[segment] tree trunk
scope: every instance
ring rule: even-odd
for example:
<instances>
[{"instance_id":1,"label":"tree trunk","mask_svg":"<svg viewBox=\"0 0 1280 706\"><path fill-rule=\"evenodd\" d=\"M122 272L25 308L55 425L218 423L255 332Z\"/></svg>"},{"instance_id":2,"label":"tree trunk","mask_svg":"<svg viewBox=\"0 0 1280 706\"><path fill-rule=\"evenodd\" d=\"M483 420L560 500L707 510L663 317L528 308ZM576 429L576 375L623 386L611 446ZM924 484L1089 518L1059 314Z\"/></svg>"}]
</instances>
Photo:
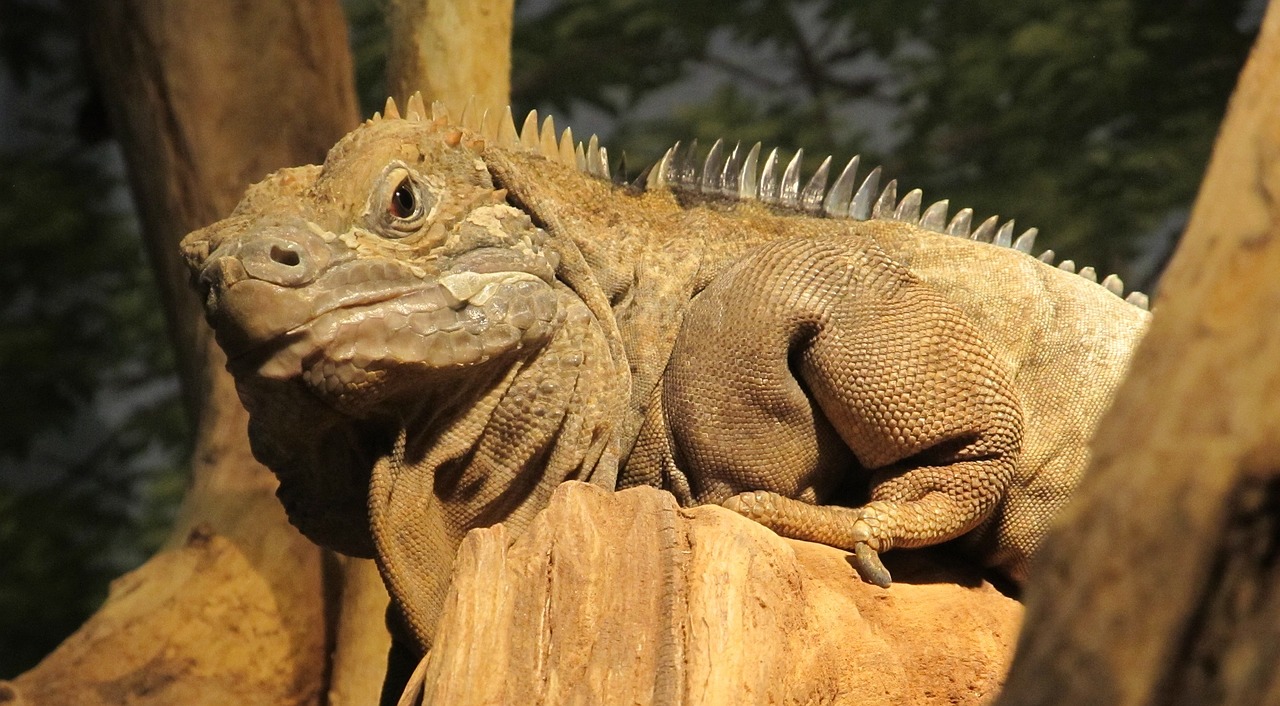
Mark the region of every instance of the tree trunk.
<instances>
[{"instance_id":1,"label":"tree trunk","mask_svg":"<svg viewBox=\"0 0 1280 706\"><path fill-rule=\"evenodd\" d=\"M388 86L393 96L403 99L420 90L429 105L434 100L442 101L456 116L473 97L478 109L499 109L509 104L511 42L514 0L390 0L388 18L391 37L391 50L388 60Z\"/></svg>"},{"instance_id":2,"label":"tree trunk","mask_svg":"<svg viewBox=\"0 0 1280 706\"><path fill-rule=\"evenodd\" d=\"M114 585L105 606L37 667L16 679L16 689L28 703L320 703L330 671L338 681L345 671L328 664L339 608L325 601L346 585L360 585L358 575L343 580L340 569L289 525L274 495L275 478L251 457L245 432L247 420L203 316L176 245L184 234L228 214L247 186L277 168L322 160L328 148L358 121L345 23L339 2L202 3L191 0L88 0L80 6L86 41L116 135L122 143L146 242L175 344L185 401L197 428L190 485L167 549ZM379 609L374 605L373 626L381 631Z\"/></svg>"},{"instance_id":3,"label":"tree trunk","mask_svg":"<svg viewBox=\"0 0 1280 706\"><path fill-rule=\"evenodd\" d=\"M1272 4L1234 95L1183 242L1165 278L1150 331L1135 357L1132 371L1099 431L1094 465L1080 493L1047 546L1028 590L1026 626L1000 706L1091 703L1130 706L1153 704L1280 704L1280 5Z\"/></svg>"}]
</instances>

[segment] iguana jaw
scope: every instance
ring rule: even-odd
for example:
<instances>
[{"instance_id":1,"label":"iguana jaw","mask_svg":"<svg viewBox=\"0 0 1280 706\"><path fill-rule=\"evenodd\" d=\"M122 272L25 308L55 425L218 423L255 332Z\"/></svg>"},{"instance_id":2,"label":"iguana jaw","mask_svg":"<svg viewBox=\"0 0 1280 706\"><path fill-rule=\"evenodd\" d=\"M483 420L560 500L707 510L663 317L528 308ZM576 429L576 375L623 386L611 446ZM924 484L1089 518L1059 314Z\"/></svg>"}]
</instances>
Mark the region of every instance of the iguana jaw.
<instances>
[{"instance_id":1,"label":"iguana jaw","mask_svg":"<svg viewBox=\"0 0 1280 706\"><path fill-rule=\"evenodd\" d=\"M280 338L289 343L258 366L257 376L281 379L299 377L313 392L342 408L354 410L404 394L426 394L474 366L501 361L546 342L562 315L555 306L550 285L527 272L506 272L477 276L486 282L464 299L456 297L444 282L378 302L330 310Z\"/></svg>"},{"instance_id":2,"label":"iguana jaw","mask_svg":"<svg viewBox=\"0 0 1280 706\"><path fill-rule=\"evenodd\" d=\"M207 309L220 343L229 353L228 367L238 378L298 379L320 396L344 409L366 409L409 387L419 390L468 367L506 358L546 342L561 316L554 299L552 266L539 257L526 258L506 248L479 248L425 267L377 256L356 257L335 239L333 243L297 227L285 236L275 232L224 245L211 254L199 277L208 289Z\"/></svg>"}]
</instances>

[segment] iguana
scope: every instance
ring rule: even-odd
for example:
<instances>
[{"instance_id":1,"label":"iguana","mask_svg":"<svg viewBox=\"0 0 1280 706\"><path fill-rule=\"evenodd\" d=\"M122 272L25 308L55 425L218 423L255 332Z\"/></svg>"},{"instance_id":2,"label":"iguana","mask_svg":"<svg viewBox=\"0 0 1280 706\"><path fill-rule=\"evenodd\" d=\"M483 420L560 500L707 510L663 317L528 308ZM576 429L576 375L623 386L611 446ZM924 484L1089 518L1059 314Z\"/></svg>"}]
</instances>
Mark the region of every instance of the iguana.
<instances>
[{"instance_id":1,"label":"iguana","mask_svg":"<svg viewBox=\"0 0 1280 706\"><path fill-rule=\"evenodd\" d=\"M465 531L501 521L519 532L565 479L611 487L649 484L670 490L682 504L721 503L787 535L853 550L861 575L880 586L890 581L877 553L960 538L985 563L1020 581L1048 526L1081 478L1089 439L1149 318L1142 295L1122 299L1119 279L1030 256L1035 230L1013 238L1013 223L989 219L974 229L968 208L949 219L946 200L923 209L918 189L898 200L895 181L879 189L879 167L858 183L855 157L828 188L830 157L802 187L800 151L784 168L773 153L714 145L699 170L692 149L674 148L632 185L613 183L607 151L593 138L584 146L532 112L518 132L510 113L465 116L458 123L414 97L402 117L394 102L333 146L323 165L283 169L251 187L231 217L188 235L181 247L206 298L206 310L248 411L253 452L280 477L279 495L296 527L321 545L378 561L404 637L426 650L444 599L451 560ZM859 485L868 501L855 507L826 504Z\"/></svg>"}]
</instances>

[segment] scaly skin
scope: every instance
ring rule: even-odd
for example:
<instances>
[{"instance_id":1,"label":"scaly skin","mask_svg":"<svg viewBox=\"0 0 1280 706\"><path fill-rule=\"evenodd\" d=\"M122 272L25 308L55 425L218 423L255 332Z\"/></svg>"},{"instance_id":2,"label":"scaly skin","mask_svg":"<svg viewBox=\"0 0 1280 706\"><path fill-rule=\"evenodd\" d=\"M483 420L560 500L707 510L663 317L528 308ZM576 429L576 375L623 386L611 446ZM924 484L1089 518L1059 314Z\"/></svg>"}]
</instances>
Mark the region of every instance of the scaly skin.
<instances>
[{"instance_id":1,"label":"scaly skin","mask_svg":"<svg viewBox=\"0 0 1280 706\"><path fill-rule=\"evenodd\" d=\"M890 582L877 553L964 537L980 560L1020 581L1052 518L1072 493L1087 461L1087 440L1122 375L1148 315L1102 287L1008 248L928 231L915 220L819 218L783 208L666 188L661 168L645 190L624 189L584 173L550 131L468 130L425 117L419 100L402 120L392 107L339 142L322 166L283 170L251 189L232 217L187 236L183 249L207 296L207 311L248 410L253 451L281 477L280 495L293 522L313 540L349 554L376 557L393 599L399 635L423 652L430 644L456 547L467 529L503 521L517 533L567 478L608 486L650 484L671 490L683 504L723 503L783 533L851 549L868 581ZM826 504L861 484L870 500L855 508ZM589 171L601 156L587 149Z\"/></svg>"}]
</instances>

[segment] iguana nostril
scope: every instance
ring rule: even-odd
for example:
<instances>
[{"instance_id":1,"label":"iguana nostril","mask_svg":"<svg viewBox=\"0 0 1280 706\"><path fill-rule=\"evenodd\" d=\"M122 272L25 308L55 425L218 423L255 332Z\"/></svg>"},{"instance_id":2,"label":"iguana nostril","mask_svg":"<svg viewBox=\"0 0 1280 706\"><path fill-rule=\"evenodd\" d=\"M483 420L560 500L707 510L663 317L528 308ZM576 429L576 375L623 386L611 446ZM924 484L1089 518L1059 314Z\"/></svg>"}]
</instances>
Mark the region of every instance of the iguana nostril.
<instances>
[{"instance_id":1,"label":"iguana nostril","mask_svg":"<svg viewBox=\"0 0 1280 706\"><path fill-rule=\"evenodd\" d=\"M320 238L300 230L289 228L276 228L247 234L244 240L234 250L234 254L243 266L249 277L274 284L289 287L300 286L310 283L328 264L330 259Z\"/></svg>"},{"instance_id":2,"label":"iguana nostril","mask_svg":"<svg viewBox=\"0 0 1280 706\"><path fill-rule=\"evenodd\" d=\"M296 251L281 247L278 245L273 245L270 250L269 255L272 260L282 265L290 267L297 267L300 263L300 256Z\"/></svg>"}]
</instances>

